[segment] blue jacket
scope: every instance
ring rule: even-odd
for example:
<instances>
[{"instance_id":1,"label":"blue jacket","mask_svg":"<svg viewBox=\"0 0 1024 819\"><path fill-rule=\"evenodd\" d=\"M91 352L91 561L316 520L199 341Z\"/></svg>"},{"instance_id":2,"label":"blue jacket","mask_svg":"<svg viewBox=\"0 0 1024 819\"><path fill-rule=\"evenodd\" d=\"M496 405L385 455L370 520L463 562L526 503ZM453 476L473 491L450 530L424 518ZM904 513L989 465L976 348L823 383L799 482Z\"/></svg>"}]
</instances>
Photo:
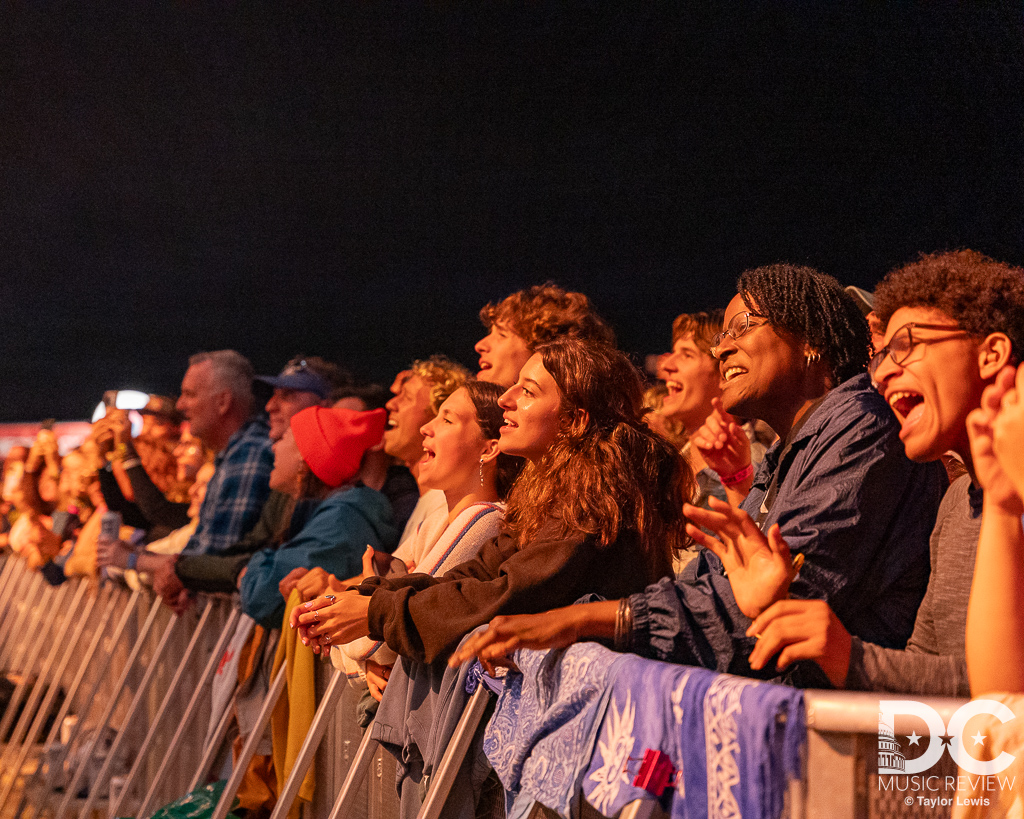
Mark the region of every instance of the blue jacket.
<instances>
[{"instance_id":1,"label":"blue jacket","mask_svg":"<svg viewBox=\"0 0 1024 819\"><path fill-rule=\"evenodd\" d=\"M284 601L278 589L279 582L295 568L321 567L341 579L351 577L361 572L361 559L367 545L390 552L396 544L400 533L394 525L390 504L383 494L362 485L337 491L322 501L307 523L297 535L276 549L264 549L252 556L240 585L242 610L265 628L280 628L284 612Z\"/></svg>"},{"instance_id":2,"label":"blue jacket","mask_svg":"<svg viewBox=\"0 0 1024 819\"><path fill-rule=\"evenodd\" d=\"M790 591L791 597L825 599L850 633L878 645L900 648L908 640L929 576L929 537L947 481L941 463L916 464L907 459L898 436L899 424L866 375L855 376L829 392L788 442L778 441L766 454L743 506L765 531L777 521L792 553L803 552L806 561ZM746 662L754 642L744 634L750 622L739 610L719 559L704 549L674 581L663 580L630 598L634 616L633 650L652 657L742 674L752 674ZM766 515L760 510L777 471L779 489Z\"/></svg>"}]
</instances>

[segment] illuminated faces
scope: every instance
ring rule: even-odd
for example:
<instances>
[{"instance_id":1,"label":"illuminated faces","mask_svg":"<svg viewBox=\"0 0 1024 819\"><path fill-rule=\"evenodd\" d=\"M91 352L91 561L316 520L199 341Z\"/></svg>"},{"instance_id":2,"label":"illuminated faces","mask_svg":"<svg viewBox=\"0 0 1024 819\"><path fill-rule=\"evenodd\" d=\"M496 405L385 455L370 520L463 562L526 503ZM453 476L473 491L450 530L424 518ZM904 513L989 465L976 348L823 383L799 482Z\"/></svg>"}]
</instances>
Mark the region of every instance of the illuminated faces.
<instances>
[{"instance_id":1,"label":"illuminated faces","mask_svg":"<svg viewBox=\"0 0 1024 819\"><path fill-rule=\"evenodd\" d=\"M480 459L489 456L495 451L495 443L485 438L479 425L476 410L467 390L460 387L440 407L437 416L421 428L424 455L419 464L417 479L420 489L471 490L479 484Z\"/></svg>"},{"instance_id":2,"label":"illuminated faces","mask_svg":"<svg viewBox=\"0 0 1024 819\"><path fill-rule=\"evenodd\" d=\"M667 417L682 423L686 430L691 433L701 426L711 411L711 400L720 395L720 378L718 362L695 344L692 333L687 333L676 341L671 352L660 364L668 392L662 404L661 413Z\"/></svg>"},{"instance_id":3,"label":"illuminated faces","mask_svg":"<svg viewBox=\"0 0 1024 819\"><path fill-rule=\"evenodd\" d=\"M496 323L492 325L488 334L475 345L474 349L480 355L479 364L478 380L494 383L506 388L515 383L523 366L531 355L524 339L509 329L504 323Z\"/></svg>"},{"instance_id":4,"label":"illuminated faces","mask_svg":"<svg viewBox=\"0 0 1024 819\"><path fill-rule=\"evenodd\" d=\"M916 461L931 461L951 449L966 458L970 454L966 428L966 415L979 404L984 384L979 368L978 341L958 328L953 320L938 310L920 307L903 307L893 314L886 328L885 344L900 348L898 365L888 353L877 364L872 376L901 425L900 435L908 457ZM902 336L910 330L910 340ZM911 324L932 326L907 327Z\"/></svg>"},{"instance_id":5,"label":"illuminated faces","mask_svg":"<svg viewBox=\"0 0 1024 819\"><path fill-rule=\"evenodd\" d=\"M546 453L557 438L560 427L562 398L556 382L544 367L540 354L535 354L527 360L520 373L518 381L499 398L499 405L503 410L504 425L501 430L499 448L502 452L536 462Z\"/></svg>"}]
</instances>

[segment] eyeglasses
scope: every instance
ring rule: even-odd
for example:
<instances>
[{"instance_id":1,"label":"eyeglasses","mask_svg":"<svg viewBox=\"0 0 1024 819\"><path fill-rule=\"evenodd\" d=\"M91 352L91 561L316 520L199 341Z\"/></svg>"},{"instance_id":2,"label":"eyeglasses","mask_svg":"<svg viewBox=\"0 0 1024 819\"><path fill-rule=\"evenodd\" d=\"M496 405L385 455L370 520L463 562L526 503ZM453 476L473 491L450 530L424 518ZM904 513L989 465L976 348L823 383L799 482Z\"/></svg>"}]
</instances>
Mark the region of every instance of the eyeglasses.
<instances>
[{"instance_id":1,"label":"eyeglasses","mask_svg":"<svg viewBox=\"0 0 1024 819\"><path fill-rule=\"evenodd\" d=\"M711 357L718 358L717 350L724 341L727 336L737 341L751 329L768 323L766 317L749 311L745 311L735 315L725 330L716 334L713 338L710 347ZM751 318L764 319L757 323L750 323Z\"/></svg>"},{"instance_id":2,"label":"eyeglasses","mask_svg":"<svg viewBox=\"0 0 1024 819\"><path fill-rule=\"evenodd\" d=\"M912 329L945 330L961 334L967 333L955 325L944 325L912 322L904 325L895 332L887 345L870 358L868 372L872 378L887 356L897 365L901 365L907 360L916 345L933 343L949 339L951 337L939 338L915 338Z\"/></svg>"}]
</instances>

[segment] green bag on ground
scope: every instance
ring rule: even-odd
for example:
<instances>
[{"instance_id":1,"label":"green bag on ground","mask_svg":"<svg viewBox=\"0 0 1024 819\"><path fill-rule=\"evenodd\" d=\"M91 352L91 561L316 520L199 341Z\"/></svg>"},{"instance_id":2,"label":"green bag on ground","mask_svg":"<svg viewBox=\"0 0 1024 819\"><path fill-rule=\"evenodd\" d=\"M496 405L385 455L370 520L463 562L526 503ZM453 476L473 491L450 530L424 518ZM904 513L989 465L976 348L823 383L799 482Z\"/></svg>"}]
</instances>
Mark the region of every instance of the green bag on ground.
<instances>
[{"instance_id":1,"label":"green bag on ground","mask_svg":"<svg viewBox=\"0 0 1024 819\"><path fill-rule=\"evenodd\" d=\"M221 780L199 788L159 809L152 815L151 819L210 819L219 801L227 780ZM237 819L233 814L229 813L227 819ZM233 810L238 804L238 800L234 799Z\"/></svg>"}]
</instances>

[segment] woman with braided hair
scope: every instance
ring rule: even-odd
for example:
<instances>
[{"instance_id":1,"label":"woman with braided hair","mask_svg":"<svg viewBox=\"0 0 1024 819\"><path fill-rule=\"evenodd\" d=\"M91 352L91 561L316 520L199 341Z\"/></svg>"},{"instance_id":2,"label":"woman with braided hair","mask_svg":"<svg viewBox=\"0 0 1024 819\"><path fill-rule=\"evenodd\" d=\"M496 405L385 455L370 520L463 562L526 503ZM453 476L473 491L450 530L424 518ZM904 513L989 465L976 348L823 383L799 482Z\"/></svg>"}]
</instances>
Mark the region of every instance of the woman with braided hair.
<instances>
[{"instance_id":1,"label":"woman with braided hair","mask_svg":"<svg viewBox=\"0 0 1024 819\"><path fill-rule=\"evenodd\" d=\"M776 676L774 668L755 673L747 662L756 638L745 633L751 622L773 600L739 599L729 581L769 571L791 576L790 550L804 565L790 587L791 596L827 600L849 631L881 645L901 647L909 637L928 576L928 538L944 485L942 467L909 461L898 438L899 425L867 374L869 330L855 303L835 279L805 266L775 265L744 272L711 349L720 367L723 410L736 416L765 421L780 436L755 472L746 463L732 467L750 479L750 489L739 509L713 499L710 511L685 505L689 534L704 547L674 581L663 580L628 598L565 608L534 617L498 617L485 633L473 636L452 660L460 661L474 655L495 662L517 647L548 648L587 638L608 638L621 648L647 656L741 674ZM790 680L828 686L819 668L796 668Z\"/></svg>"}]
</instances>

